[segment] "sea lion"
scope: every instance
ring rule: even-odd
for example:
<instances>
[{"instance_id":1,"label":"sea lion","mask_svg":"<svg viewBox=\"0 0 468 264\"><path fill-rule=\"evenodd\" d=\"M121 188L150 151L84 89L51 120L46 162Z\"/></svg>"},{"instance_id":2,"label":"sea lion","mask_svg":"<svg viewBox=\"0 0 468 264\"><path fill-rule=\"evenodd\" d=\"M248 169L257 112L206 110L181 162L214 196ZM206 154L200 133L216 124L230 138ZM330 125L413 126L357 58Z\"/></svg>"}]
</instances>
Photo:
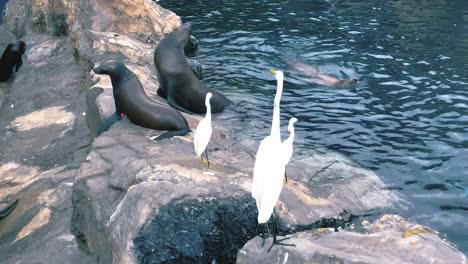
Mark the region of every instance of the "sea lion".
<instances>
[{"instance_id":1,"label":"sea lion","mask_svg":"<svg viewBox=\"0 0 468 264\"><path fill-rule=\"evenodd\" d=\"M347 85L352 85L358 83L357 79L339 79L333 76L326 74L322 72L316 67L299 62L289 63L290 68L303 74L311 78L310 80L315 83L323 85L335 87L339 87Z\"/></svg>"},{"instance_id":2,"label":"sea lion","mask_svg":"<svg viewBox=\"0 0 468 264\"><path fill-rule=\"evenodd\" d=\"M154 60L156 71L160 84L158 91L158 95L167 99L170 105L182 111L193 114L201 114L206 113L205 99L208 92L213 94L211 101L211 111L215 113L223 111L232 102L219 92L208 88L199 80L191 70L184 54L184 48L191 35L191 23L184 23L181 27L165 36L161 41L155 50L154 56Z\"/></svg>"},{"instance_id":3,"label":"sea lion","mask_svg":"<svg viewBox=\"0 0 468 264\"><path fill-rule=\"evenodd\" d=\"M159 130L170 130L155 139L159 140L173 136L182 136L191 131L185 118L176 110L170 107L158 103L147 96L137 76L122 63L117 61L112 61L100 65L94 69L94 73L109 75L111 79L116 110L115 114L109 118L115 122L119 120L118 116L126 115L132 123L144 127ZM109 126L112 124L106 124Z\"/></svg>"},{"instance_id":4,"label":"sea lion","mask_svg":"<svg viewBox=\"0 0 468 264\"><path fill-rule=\"evenodd\" d=\"M16 41L18 42L8 44L0 59L0 82L4 82L9 80L13 72L14 67L17 72L23 63L22 56L25 52L26 48L26 44L22 41Z\"/></svg>"}]
</instances>

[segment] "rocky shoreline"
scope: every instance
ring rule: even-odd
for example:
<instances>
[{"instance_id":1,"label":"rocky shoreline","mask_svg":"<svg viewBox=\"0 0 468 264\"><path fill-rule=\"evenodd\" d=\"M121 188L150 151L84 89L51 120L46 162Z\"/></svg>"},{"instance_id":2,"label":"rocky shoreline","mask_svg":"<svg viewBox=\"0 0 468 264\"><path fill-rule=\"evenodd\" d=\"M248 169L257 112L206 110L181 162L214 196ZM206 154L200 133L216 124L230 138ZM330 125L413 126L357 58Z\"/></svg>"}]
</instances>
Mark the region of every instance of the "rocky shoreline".
<instances>
[{"instance_id":1,"label":"rocky shoreline","mask_svg":"<svg viewBox=\"0 0 468 264\"><path fill-rule=\"evenodd\" d=\"M165 104L156 94L158 84L152 60L153 49L163 35L181 25L180 18L149 0L100 2L96 0L71 1L55 0L44 2L40 1L10 0L4 20L8 29L28 43L27 61L14 81L6 85L10 92L6 106L1 109L0 122L6 135L3 140L0 173L0 199L20 198L20 203L12 214L0 222L0 251L5 252L3 263L234 263L305 263L309 262L374 263L466 263L466 257L431 230L393 215L379 216L383 212L405 202L381 182L377 175L359 167L339 155L315 155L288 165L289 182L284 188L277 206L281 234L291 236L290 240L296 247L275 246L269 254L261 247L254 200L250 196L253 163L252 150L256 149L258 142L247 145L235 141L229 131L229 123L214 114L214 131L209 149L214 167L209 169L200 164L193 151L192 134L154 143L149 138L162 132L137 127L125 119L113 125L109 131L94 139L95 131L100 122L115 110L109 77L91 74L93 66L110 59L121 59L139 78L149 96ZM201 116L184 115L193 131ZM2 45L11 39L2 40Z\"/></svg>"}]
</instances>

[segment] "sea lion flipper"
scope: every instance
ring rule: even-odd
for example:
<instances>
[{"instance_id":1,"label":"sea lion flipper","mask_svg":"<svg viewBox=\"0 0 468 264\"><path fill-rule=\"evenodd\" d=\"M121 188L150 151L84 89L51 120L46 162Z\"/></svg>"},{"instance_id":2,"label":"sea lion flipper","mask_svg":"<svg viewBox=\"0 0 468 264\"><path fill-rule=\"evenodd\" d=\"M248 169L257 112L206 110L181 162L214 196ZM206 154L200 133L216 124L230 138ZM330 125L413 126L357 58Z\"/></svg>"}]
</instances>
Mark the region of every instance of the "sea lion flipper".
<instances>
[{"instance_id":1,"label":"sea lion flipper","mask_svg":"<svg viewBox=\"0 0 468 264\"><path fill-rule=\"evenodd\" d=\"M187 134L189 132L191 132L191 130L187 128L184 128L179 130L169 131L167 132L162 134L156 138L155 139L156 141L171 137L176 136L183 136Z\"/></svg>"},{"instance_id":2,"label":"sea lion flipper","mask_svg":"<svg viewBox=\"0 0 468 264\"><path fill-rule=\"evenodd\" d=\"M10 205L4 209L0 211L0 219L3 219L11 213L15 208L19 201L19 199L15 199L17 200L15 201Z\"/></svg>"},{"instance_id":3,"label":"sea lion flipper","mask_svg":"<svg viewBox=\"0 0 468 264\"><path fill-rule=\"evenodd\" d=\"M168 103L173 107L180 111L181 111L194 115L195 115L197 114L193 112L180 105L174 100L169 96L168 97Z\"/></svg>"},{"instance_id":4,"label":"sea lion flipper","mask_svg":"<svg viewBox=\"0 0 468 264\"><path fill-rule=\"evenodd\" d=\"M109 129L113 124L121 120L122 118L117 112L115 113L109 117L103 122L101 124L97 130L96 132L98 136Z\"/></svg>"},{"instance_id":5,"label":"sea lion flipper","mask_svg":"<svg viewBox=\"0 0 468 264\"><path fill-rule=\"evenodd\" d=\"M16 65L16 72L18 72L19 68L23 65L23 61L21 57L20 57L19 61Z\"/></svg>"}]
</instances>

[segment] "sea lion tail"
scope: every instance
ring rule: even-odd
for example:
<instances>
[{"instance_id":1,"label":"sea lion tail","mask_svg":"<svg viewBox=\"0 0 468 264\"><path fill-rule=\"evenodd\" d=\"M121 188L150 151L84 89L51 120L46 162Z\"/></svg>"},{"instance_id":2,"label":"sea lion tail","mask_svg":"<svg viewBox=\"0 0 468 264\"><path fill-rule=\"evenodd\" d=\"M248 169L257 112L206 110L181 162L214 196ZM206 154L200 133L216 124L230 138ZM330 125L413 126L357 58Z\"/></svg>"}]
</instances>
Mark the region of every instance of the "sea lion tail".
<instances>
[{"instance_id":1,"label":"sea lion tail","mask_svg":"<svg viewBox=\"0 0 468 264\"><path fill-rule=\"evenodd\" d=\"M183 128L183 129L171 131L166 132L154 139L155 140L160 140L171 137L176 136L183 136L190 132L193 132L188 128Z\"/></svg>"},{"instance_id":2,"label":"sea lion tail","mask_svg":"<svg viewBox=\"0 0 468 264\"><path fill-rule=\"evenodd\" d=\"M6 208L5 209L0 211L0 219L2 219L9 215L15 208L19 201L19 199L18 199Z\"/></svg>"},{"instance_id":3,"label":"sea lion tail","mask_svg":"<svg viewBox=\"0 0 468 264\"><path fill-rule=\"evenodd\" d=\"M98 136L109 129L112 125L118 121L120 121L122 118L119 114L115 113L112 115L103 122L98 128L96 132L98 134L95 136Z\"/></svg>"}]
</instances>

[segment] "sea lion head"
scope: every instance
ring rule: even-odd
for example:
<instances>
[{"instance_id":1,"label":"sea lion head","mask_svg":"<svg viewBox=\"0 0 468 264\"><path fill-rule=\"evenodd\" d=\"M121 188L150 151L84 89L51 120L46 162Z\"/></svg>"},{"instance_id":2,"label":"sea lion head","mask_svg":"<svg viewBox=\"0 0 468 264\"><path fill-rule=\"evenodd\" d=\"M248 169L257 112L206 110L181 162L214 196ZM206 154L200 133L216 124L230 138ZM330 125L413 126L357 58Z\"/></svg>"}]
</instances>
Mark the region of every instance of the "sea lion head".
<instances>
[{"instance_id":1,"label":"sea lion head","mask_svg":"<svg viewBox=\"0 0 468 264\"><path fill-rule=\"evenodd\" d=\"M129 71L128 69L122 62L118 61L110 61L102 63L92 70L97 74L103 74L108 75L110 76L112 81L123 80L125 80L125 75L127 75Z\"/></svg>"},{"instance_id":2,"label":"sea lion head","mask_svg":"<svg viewBox=\"0 0 468 264\"><path fill-rule=\"evenodd\" d=\"M18 42L8 44L8 45L3 54L2 53L2 57L3 59L5 55L6 57L6 54L10 54L12 52L17 52L21 54L19 55L23 55L25 53L26 49L26 45L24 41L16 41Z\"/></svg>"},{"instance_id":3,"label":"sea lion head","mask_svg":"<svg viewBox=\"0 0 468 264\"><path fill-rule=\"evenodd\" d=\"M17 41L12 49L13 50L18 51L22 54L24 54L26 50L26 46L25 42L20 40L21 41Z\"/></svg>"},{"instance_id":4,"label":"sea lion head","mask_svg":"<svg viewBox=\"0 0 468 264\"><path fill-rule=\"evenodd\" d=\"M106 74L110 76L111 78L113 77L118 78L116 77L122 76L121 75L127 67L121 62L119 61L107 61L109 62L104 62L99 64L93 71L98 74Z\"/></svg>"},{"instance_id":5,"label":"sea lion head","mask_svg":"<svg viewBox=\"0 0 468 264\"><path fill-rule=\"evenodd\" d=\"M182 47L185 47L188 42L190 39L192 28L192 24L189 22L187 22L185 23L175 31L176 37Z\"/></svg>"},{"instance_id":6,"label":"sea lion head","mask_svg":"<svg viewBox=\"0 0 468 264\"><path fill-rule=\"evenodd\" d=\"M345 80L341 80L334 85L335 86L340 86L355 85L359 82L358 81L357 79L343 79Z\"/></svg>"}]
</instances>

